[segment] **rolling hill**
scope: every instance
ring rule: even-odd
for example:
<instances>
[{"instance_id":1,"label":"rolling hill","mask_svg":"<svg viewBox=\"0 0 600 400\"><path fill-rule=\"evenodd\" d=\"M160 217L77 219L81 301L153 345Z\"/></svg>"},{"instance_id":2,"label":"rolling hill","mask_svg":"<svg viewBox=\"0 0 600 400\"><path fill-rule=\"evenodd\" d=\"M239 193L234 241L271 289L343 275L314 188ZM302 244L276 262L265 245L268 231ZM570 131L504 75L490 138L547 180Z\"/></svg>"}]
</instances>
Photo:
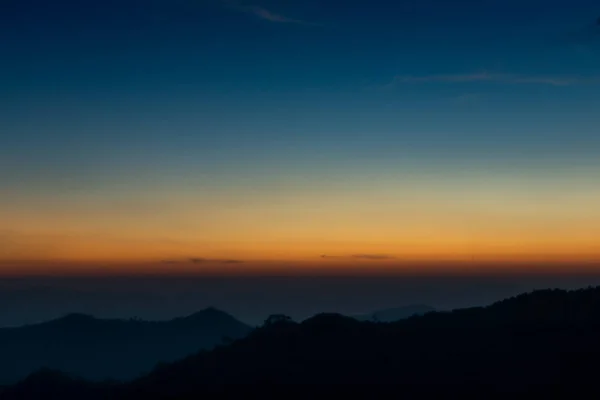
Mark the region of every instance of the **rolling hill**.
<instances>
[{"instance_id":1,"label":"rolling hill","mask_svg":"<svg viewBox=\"0 0 600 400\"><path fill-rule=\"evenodd\" d=\"M176 360L201 349L208 349L227 340L241 338L250 332L251 328L228 314L213 308L208 308L192 315L167 321L156 322L137 320L99 319L83 314L72 314L44 323L14 328L0 328L0 384L14 382L41 368L52 368L93 380L116 379L131 379L151 370L157 363Z\"/></svg>"},{"instance_id":2,"label":"rolling hill","mask_svg":"<svg viewBox=\"0 0 600 400\"><path fill-rule=\"evenodd\" d=\"M319 314L298 324L282 314L269 318L264 325L232 343L220 345L209 351L201 351L174 362L161 364L148 374L132 381L119 384L86 382L54 371L41 371L5 391L5 398L39 398L39 393L53 398L122 399L199 398L215 391L239 390L237 384L319 384L336 385L341 390L351 384L403 384L403 394L415 385L448 394L453 391L474 390L484 396L500 391L509 394L539 391L571 390L584 387L597 390L600 350L600 288L588 288L574 291L542 290L524 294L497 302L489 306L429 313L390 323L365 322L337 314Z\"/></svg>"},{"instance_id":3,"label":"rolling hill","mask_svg":"<svg viewBox=\"0 0 600 400\"><path fill-rule=\"evenodd\" d=\"M360 321L385 322L393 322L411 317L415 315L421 315L435 311L435 308L425 305L411 305L407 306L380 310L367 314L351 316Z\"/></svg>"}]
</instances>

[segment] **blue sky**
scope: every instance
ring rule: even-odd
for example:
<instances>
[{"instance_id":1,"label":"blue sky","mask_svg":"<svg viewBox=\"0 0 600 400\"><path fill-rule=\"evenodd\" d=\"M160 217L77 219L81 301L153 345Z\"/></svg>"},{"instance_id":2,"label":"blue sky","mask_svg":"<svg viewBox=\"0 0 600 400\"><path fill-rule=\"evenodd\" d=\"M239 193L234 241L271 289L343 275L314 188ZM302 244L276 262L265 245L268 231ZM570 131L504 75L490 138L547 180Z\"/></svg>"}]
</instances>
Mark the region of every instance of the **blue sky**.
<instances>
[{"instance_id":1,"label":"blue sky","mask_svg":"<svg viewBox=\"0 0 600 400\"><path fill-rule=\"evenodd\" d=\"M229 1L125 1L11 1L2 16L2 78L4 90L2 119L8 128L4 149L22 160L34 146L57 149L62 158L71 159L76 151L105 159L104 143L110 156L120 144L138 147L142 157L180 151L192 144L204 157L226 145L237 156L236 149L274 151L281 142L281 150L301 144L343 153L371 141L374 152L389 151L391 145L402 142L418 148L434 147L432 141L446 145L470 146L473 157L491 145L512 149L520 144L559 141L568 148L580 142L582 152L595 142L600 80L600 26L594 26L600 7L595 1L548 2L538 1L430 1L366 2L286 1L249 3Z\"/></svg>"},{"instance_id":2,"label":"blue sky","mask_svg":"<svg viewBox=\"0 0 600 400\"><path fill-rule=\"evenodd\" d=\"M82 193L100 202L111 196L194 191L244 196L257 187L268 195L291 185L299 191L341 181L359 188L399 170L410 182L432 173L439 182L451 182L465 172L508 178L515 175L547 177L584 173L584 186L596 183L600 165L600 23L600 2L588 0L556 1L473 0L335 1L133 0L73 1L7 0L0 16L0 135L0 179L11 198L3 204L7 213L28 212L22 204L34 194L39 199L73 198Z\"/></svg>"}]
</instances>

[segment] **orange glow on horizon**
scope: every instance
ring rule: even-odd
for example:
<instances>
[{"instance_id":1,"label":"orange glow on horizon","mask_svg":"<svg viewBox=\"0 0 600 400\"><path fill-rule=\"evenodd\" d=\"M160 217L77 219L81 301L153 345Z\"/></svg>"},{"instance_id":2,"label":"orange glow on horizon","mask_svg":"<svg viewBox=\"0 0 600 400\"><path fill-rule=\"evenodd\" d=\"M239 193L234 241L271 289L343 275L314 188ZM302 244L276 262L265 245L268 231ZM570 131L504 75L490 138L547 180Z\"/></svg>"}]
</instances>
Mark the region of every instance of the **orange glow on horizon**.
<instances>
[{"instance_id":1,"label":"orange glow on horizon","mask_svg":"<svg viewBox=\"0 0 600 400\"><path fill-rule=\"evenodd\" d=\"M536 258L532 257L527 259L491 259L475 261L468 261L457 259L423 260L400 261L396 260L382 261L361 261L349 260L327 261L247 261L239 263L206 262L201 265L183 261L155 262L81 262L56 260L52 261L0 261L0 277L37 276L142 276L150 275L173 276L326 276L446 276L525 275L532 274L547 275L596 274L600 273L600 258L559 259Z\"/></svg>"},{"instance_id":2,"label":"orange glow on horizon","mask_svg":"<svg viewBox=\"0 0 600 400\"><path fill-rule=\"evenodd\" d=\"M403 180L392 175L373 181L365 179L327 186L288 188L280 192L230 188L208 193L183 188L179 190L158 188L151 192L106 192L73 196L57 194L47 198L25 198L0 201L0 274L32 271L47 272L95 270L100 271L166 272L178 270L204 273L208 271L237 271L241 273L286 270L282 265L294 265L292 271L405 271L420 265L416 270L460 268L455 265L503 265L509 270L525 263L549 264L574 263L588 267L600 259L600 194L595 176L588 172L573 176L544 176L526 178L509 176L454 177L448 180L437 177L411 176ZM174 263L167 265L161 261L187 260L193 258L222 261L195 263Z\"/></svg>"}]
</instances>

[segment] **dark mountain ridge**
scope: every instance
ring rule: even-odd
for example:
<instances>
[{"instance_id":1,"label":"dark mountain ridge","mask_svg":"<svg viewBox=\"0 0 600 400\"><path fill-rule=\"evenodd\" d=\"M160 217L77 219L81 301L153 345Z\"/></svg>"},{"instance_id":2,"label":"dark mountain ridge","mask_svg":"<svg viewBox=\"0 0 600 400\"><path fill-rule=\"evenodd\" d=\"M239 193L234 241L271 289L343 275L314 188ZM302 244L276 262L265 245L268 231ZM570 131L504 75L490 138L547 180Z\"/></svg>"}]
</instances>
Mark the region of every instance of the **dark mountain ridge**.
<instances>
[{"instance_id":1,"label":"dark mountain ridge","mask_svg":"<svg viewBox=\"0 0 600 400\"><path fill-rule=\"evenodd\" d=\"M240 338L250 332L251 328L228 314L213 308L208 308L192 315L167 321L145 321L137 319L100 319L84 314L69 314L57 319L46 322L14 328L0 328L0 383L14 382L41 368L54 368L93 380L112 379L131 379L152 369L157 363L175 360L202 349L210 348L222 342L224 338Z\"/></svg>"},{"instance_id":2,"label":"dark mountain ridge","mask_svg":"<svg viewBox=\"0 0 600 400\"><path fill-rule=\"evenodd\" d=\"M415 304L401 307L378 310L368 314L354 315L352 317L361 321L384 322L393 322L411 317L415 315L422 315L436 310L435 308L427 305Z\"/></svg>"},{"instance_id":3,"label":"dark mountain ridge","mask_svg":"<svg viewBox=\"0 0 600 400\"><path fill-rule=\"evenodd\" d=\"M214 389L227 390L240 383L263 384L285 383L296 384L406 384L448 391L467 389L486 394L497 391L514 392L544 389L595 387L600 368L600 287L572 291L556 290L540 290L503 300L489 306L429 313L391 323L362 321L336 314L320 314L299 323L281 315L274 316L248 335L228 345L220 345L210 351L202 351L175 362L162 364L145 376L123 384L97 384L61 376L49 371L39 373L8 389L5 397L34 395L41 392L63 398L71 397L136 399L141 398L198 398Z\"/></svg>"}]
</instances>

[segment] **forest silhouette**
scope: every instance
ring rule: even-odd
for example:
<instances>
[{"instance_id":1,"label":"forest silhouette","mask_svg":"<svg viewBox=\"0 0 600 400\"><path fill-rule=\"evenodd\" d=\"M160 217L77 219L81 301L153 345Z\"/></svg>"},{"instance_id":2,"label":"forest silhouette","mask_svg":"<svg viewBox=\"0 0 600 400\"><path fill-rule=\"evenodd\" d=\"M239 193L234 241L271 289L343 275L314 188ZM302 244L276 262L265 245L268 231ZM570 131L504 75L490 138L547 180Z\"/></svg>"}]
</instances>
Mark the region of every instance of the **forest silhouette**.
<instances>
[{"instance_id":1,"label":"forest silhouette","mask_svg":"<svg viewBox=\"0 0 600 400\"><path fill-rule=\"evenodd\" d=\"M553 289L535 291L500 301L485 307L477 307L446 312L431 312L395 322L362 321L337 314L320 314L299 323L284 315L273 315L247 336L189 356L176 362L159 364L152 372L135 380L124 382L90 382L51 370L38 371L16 385L4 388L3 398L77 398L98 399L197 398L216 389L221 392L234 390L236 384L384 384L427 385L431 388L471 389L484 387L488 390L519 391L544 388L571 387L593 384L597 380L600 348L600 288L588 288L572 291Z\"/></svg>"}]
</instances>

